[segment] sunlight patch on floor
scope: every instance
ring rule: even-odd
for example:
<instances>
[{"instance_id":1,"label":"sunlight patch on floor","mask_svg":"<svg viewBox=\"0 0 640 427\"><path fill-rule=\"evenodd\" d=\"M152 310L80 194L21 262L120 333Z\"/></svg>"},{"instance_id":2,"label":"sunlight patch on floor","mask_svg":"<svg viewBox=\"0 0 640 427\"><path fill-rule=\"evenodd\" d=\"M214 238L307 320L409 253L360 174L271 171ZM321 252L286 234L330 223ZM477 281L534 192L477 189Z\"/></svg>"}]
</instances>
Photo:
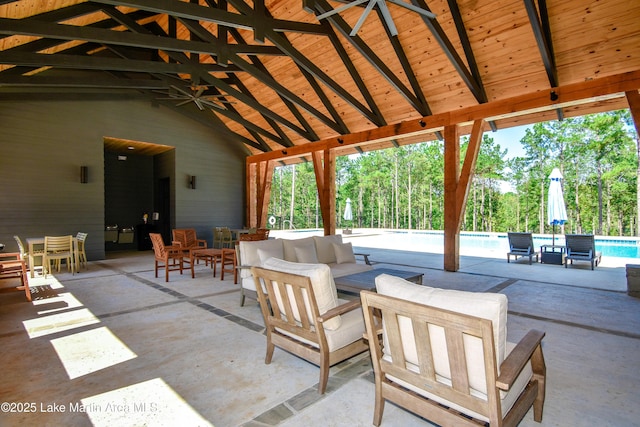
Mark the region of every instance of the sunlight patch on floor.
<instances>
[{"instance_id":1,"label":"sunlight patch on floor","mask_svg":"<svg viewBox=\"0 0 640 427\"><path fill-rule=\"evenodd\" d=\"M110 427L116 425L182 425L213 426L196 411L160 377L150 380L82 399L81 401L94 427Z\"/></svg>"}]
</instances>

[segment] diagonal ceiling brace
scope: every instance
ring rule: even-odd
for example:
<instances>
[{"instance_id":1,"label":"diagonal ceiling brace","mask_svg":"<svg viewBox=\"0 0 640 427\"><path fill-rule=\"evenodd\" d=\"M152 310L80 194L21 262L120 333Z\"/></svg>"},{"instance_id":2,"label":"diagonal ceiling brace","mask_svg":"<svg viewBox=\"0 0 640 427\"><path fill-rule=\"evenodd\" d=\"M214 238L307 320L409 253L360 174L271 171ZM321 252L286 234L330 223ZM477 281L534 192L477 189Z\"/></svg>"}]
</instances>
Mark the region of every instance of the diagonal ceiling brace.
<instances>
[{"instance_id":1,"label":"diagonal ceiling brace","mask_svg":"<svg viewBox=\"0 0 640 427\"><path fill-rule=\"evenodd\" d=\"M476 80L462 60L442 28L436 20L421 16L422 20L431 31L436 40L455 68L464 82L471 91L474 96L479 103L483 103L487 102L486 96L483 88ZM425 10L430 10L423 0L410 0L413 4Z\"/></svg>"},{"instance_id":2,"label":"diagonal ceiling brace","mask_svg":"<svg viewBox=\"0 0 640 427\"><path fill-rule=\"evenodd\" d=\"M335 27L358 51L383 77L401 93L414 109L424 116L432 114L427 105L422 105L414 93L408 88L404 84L375 53L358 35L350 36L352 29L344 19L338 13L326 18L333 23ZM333 10L326 0L316 0L313 6L315 12L321 14Z\"/></svg>"}]
</instances>

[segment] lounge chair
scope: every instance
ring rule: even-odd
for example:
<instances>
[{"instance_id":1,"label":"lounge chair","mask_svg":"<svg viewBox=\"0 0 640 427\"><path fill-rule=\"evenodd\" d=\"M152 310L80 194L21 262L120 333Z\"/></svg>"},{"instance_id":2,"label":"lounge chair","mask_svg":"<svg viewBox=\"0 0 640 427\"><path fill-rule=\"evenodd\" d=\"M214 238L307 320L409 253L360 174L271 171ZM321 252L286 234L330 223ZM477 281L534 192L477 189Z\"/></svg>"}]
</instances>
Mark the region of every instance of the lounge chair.
<instances>
[{"instance_id":1,"label":"lounge chair","mask_svg":"<svg viewBox=\"0 0 640 427\"><path fill-rule=\"evenodd\" d=\"M529 264L532 264L532 259L535 255L536 261L538 263L538 254L534 249L532 233L518 232L509 232L508 237L510 250L507 254L507 259L509 263L512 255L516 261L520 257L529 257Z\"/></svg>"},{"instance_id":2,"label":"lounge chair","mask_svg":"<svg viewBox=\"0 0 640 427\"><path fill-rule=\"evenodd\" d=\"M591 263L591 269L594 270L594 268L601 260L601 252L595 250L595 240L594 235L590 234L588 235L569 234L565 235L566 246L565 269L571 260L572 265L574 260L583 261L587 261Z\"/></svg>"}]
</instances>

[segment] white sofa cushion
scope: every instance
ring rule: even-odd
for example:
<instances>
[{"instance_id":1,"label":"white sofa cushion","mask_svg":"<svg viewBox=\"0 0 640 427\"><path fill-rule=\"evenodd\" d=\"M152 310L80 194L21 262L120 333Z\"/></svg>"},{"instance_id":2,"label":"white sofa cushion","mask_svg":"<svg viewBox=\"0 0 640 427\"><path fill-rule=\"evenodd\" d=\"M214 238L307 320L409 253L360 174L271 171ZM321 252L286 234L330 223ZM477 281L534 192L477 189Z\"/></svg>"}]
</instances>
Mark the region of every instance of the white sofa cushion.
<instances>
[{"instance_id":1,"label":"white sofa cushion","mask_svg":"<svg viewBox=\"0 0 640 427\"><path fill-rule=\"evenodd\" d=\"M340 264L334 263L329 265L331 269L332 277L336 278L344 276L363 272L368 271L373 269L373 266L363 263L348 263Z\"/></svg>"},{"instance_id":2,"label":"white sofa cushion","mask_svg":"<svg viewBox=\"0 0 640 427\"><path fill-rule=\"evenodd\" d=\"M318 257L318 262L328 264L336 263L336 258L334 249L332 244L339 244L343 243L341 235L330 235L326 236L314 236L313 238L316 246L316 250Z\"/></svg>"},{"instance_id":3,"label":"white sofa cushion","mask_svg":"<svg viewBox=\"0 0 640 427\"><path fill-rule=\"evenodd\" d=\"M376 288L378 293L440 308L492 320L494 339L498 366L503 362L506 350L507 296L502 294L469 292L434 288L414 284L398 277L383 274L376 277ZM464 336L470 387L486 395L486 387L481 340L475 337ZM436 326L430 325L429 329L434 350L434 363L436 374L450 380L450 368L443 329ZM405 321L401 323L401 334L406 334L411 338L405 341L405 354L408 363L418 365L417 354L413 337L413 330L407 319L399 319Z\"/></svg>"},{"instance_id":4,"label":"white sofa cushion","mask_svg":"<svg viewBox=\"0 0 640 427\"><path fill-rule=\"evenodd\" d=\"M337 264L352 263L356 263L356 259L353 250L351 242L339 244L334 243L333 247L335 254Z\"/></svg>"},{"instance_id":5,"label":"white sofa cushion","mask_svg":"<svg viewBox=\"0 0 640 427\"><path fill-rule=\"evenodd\" d=\"M267 269L310 277L319 312L321 315L333 308L337 307L338 303L337 292L330 268L325 264L312 264L292 262L275 258L271 258L264 263L263 267ZM337 316L323 323L325 329L334 330L340 327L341 323L341 317ZM299 321L300 315L294 306L294 317ZM305 294L305 303L307 307L307 311L310 312L307 297ZM315 324L315 319L310 318L310 323Z\"/></svg>"},{"instance_id":6,"label":"white sofa cushion","mask_svg":"<svg viewBox=\"0 0 640 427\"><path fill-rule=\"evenodd\" d=\"M293 262L297 262L297 256L295 250L297 248L307 248L313 246L315 251L315 245L313 237L307 237L309 238L297 239L282 239L284 254L284 260Z\"/></svg>"}]
</instances>

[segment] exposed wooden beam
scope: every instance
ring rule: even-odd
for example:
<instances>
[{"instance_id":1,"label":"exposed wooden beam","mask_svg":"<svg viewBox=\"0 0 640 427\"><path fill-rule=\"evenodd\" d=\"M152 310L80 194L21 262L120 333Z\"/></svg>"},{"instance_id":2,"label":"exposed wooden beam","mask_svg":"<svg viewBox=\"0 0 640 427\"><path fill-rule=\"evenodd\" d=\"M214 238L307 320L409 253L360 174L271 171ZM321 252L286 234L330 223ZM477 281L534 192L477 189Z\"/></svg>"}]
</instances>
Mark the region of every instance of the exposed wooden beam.
<instances>
[{"instance_id":1,"label":"exposed wooden beam","mask_svg":"<svg viewBox=\"0 0 640 427\"><path fill-rule=\"evenodd\" d=\"M543 0L539 3L541 16L547 19L541 22L534 0L524 0L525 5L529 19L541 56L551 87L556 87L558 84L557 71L555 63L555 59L553 53L552 42L548 35L550 35L548 19L546 11L546 2Z\"/></svg>"},{"instance_id":2,"label":"exposed wooden beam","mask_svg":"<svg viewBox=\"0 0 640 427\"><path fill-rule=\"evenodd\" d=\"M640 139L640 93L636 90L626 91L625 95L627 99L632 117L633 119L636 132Z\"/></svg>"},{"instance_id":3,"label":"exposed wooden beam","mask_svg":"<svg viewBox=\"0 0 640 427\"><path fill-rule=\"evenodd\" d=\"M469 68L469 70L476 84L478 92L476 98L479 103L487 102L487 96L483 85L482 80L466 29L456 0L448 0L449 8L453 18L457 31Z\"/></svg>"},{"instance_id":4,"label":"exposed wooden beam","mask_svg":"<svg viewBox=\"0 0 640 427\"><path fill-rule=\"evenodd\" d=\"M444 129L444 270L454 272L459 269L459 237L458 216L459 208L457 194L460 164L460 158L459 127L456 125L447 125Z\"/></svg>"},{"instance_id":5,"label":"exposed wooden beam","mask_svg":"<svg viewBox=\"0 0 640 427\"><path fill-rule=\"evenodd\" d=\"M429 115L431 112L428 106L421 103L413 92L404 85L404 84L375 53L358 35L350 36L352 29L342 17L338 14L334 14L326 19L331 21L335 27L370 64L394 87L398 90L416 111L423 115ZM316 0L315 10L321 14L333 10L326 0Z\"/></svg>"},{"instance_id":6,"label":"exposed wooden beam","mask_svg":"<svg viewBox=\"0 0 640 427\"><path fill-rule=\"evenodd\" d=\"M331 150L317 151L312 153L313 164L317 187L321 213L323 219L324 235L334 235L336 230L335 205L336 188L335 186L336 172L335 153L332 149Z\"/></svg>"},{"instance_id":7,"label":"exposed wooden beam","mask_svg":"<svg viewBox=\"0 0 640 427\"><path fill-rule=\"evenodd\" d=\"M0 73L0 86L5 87L42 87L87 88L116 89L164 89L168 88L168 84L164 81L160 80L121 78L114 78L102 77L98 78L92 77L81 78L73 77L48 77L36 75L37 76L4 76Z\"/></svg>"},{"instance_id":8,"label":"exposed wooden beam","mask_svg":"<svg viewBox=\"0 0 640 427\"><path fill-rule=\"evenodd\" d=\"M473 94L476 99L479 103L483 103L487 101L486 96L483 89L476 80L462 60L444 31L437 21L421 15L421 18L425 24L431 31L440 46L453 65L464 82ZM424 0L411 0L411 3L420 8L429 11L430 10Z\"/></svg>"},{"instance_id":9,"label":"exposed wooden beam","mask_svg":"<svg viewBox=\"0 0 640 427\"><path fill-rule=\"evenodd\" d=\"M325 34L321 26L316 24L276 19L263 15L258 15L252 10L247 13L239 14L226 11L219 8L213 8L177 1L137 0L120 1L116 0L99 0L95 2L117 6L128 6L158 13L165 13L180 18L210 22L229 27L250 30L263 26L279 32L301 32L315 34Z\"/></svg>"},{"instance_id":10,"label":"exposed wooden beam","mask_svg":"<svg viewBox=\"0 0 640 427\"><path fill-rule=\"evenodd\" d=\"M305 144L289 148L286 155L278 151L251 156L255 161L299 156L314 151L367 143L385 141L406 137L417 136L442 130L449 125L470 125L477 120L493 120L523 116L536 112L550 111L559 108L591 103L600 100L612 99L624 97L626 91L640 89L640 70L563 86L552 89L558 96L557 100L551 101L549 91L541 91L437 114L417 120L406 121L369 130L326 139L310 144Z\"/></svg>"},{"instance_id":11,"label":"exposed wooden beam","mask_svg":"<svg viewBox=\"0 0 640 427\"><path fill-rule=\"evenodd\" d=\"M468 197L469 190L472 180L481 144L485 124L484 120L477 120L473 125L471 134L463 165L460 171L460 136L456 125L445 126L444 181L445 188L444 201L444 269L448 271L457 271L459 267L459 236Z\"/></svg>"},{"instance_id":12,"label":"exposed wooden beam","mask_svg":"<svg viewBox=\"0 0 640 427\"><path fill-rule=\"evenodd\" d=\"M185 73L190 74L196 68L209 72L227 72L231 73L241 71L236 66L221 66L216 64L168 63L161 61L110 58L92 55L45 54L21 52L2 51L0 55L0 64L12 64L18 66L68 68L77 69L126 71L152 73Z\"/></svg>"},{"instance_id":13,"label":"exposed wooden beam","mask_svg":"<svg viewBox=\"0 0 640 427\"><path fill-rule=\"evenodd\" d=\"M221 47L234 53L253 55L284 55L277 47L256 45L227 45L221 46L211 43L188 40L182 40L165 37L120 31L107 30L99 28L84 27L69 25L53 24L31 20L0 18L0 34L37 36L65 40L78 40L94 42L177 52L187 52L217 55ZM174 2L184 4L188 3Z\"/></svg>"}]
</instances>

